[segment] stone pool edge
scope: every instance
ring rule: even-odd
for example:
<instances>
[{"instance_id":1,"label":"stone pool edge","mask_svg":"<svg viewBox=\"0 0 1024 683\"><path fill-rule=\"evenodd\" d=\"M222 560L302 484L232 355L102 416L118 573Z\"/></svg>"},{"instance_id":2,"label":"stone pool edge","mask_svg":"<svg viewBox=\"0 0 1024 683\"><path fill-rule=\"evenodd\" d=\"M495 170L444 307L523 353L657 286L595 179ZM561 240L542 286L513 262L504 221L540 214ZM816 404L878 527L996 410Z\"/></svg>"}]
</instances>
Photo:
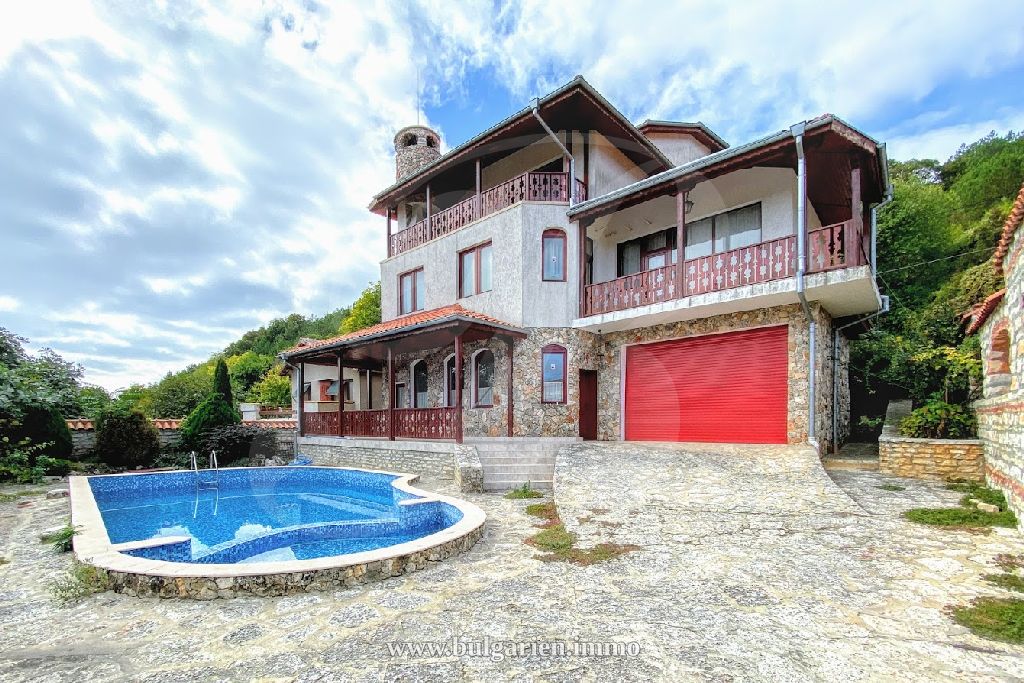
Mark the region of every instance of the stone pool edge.
<instances>
[{"instance_id":1,"label":"stone pool edge","mask_svg":"<svg viewBox=\"0 0 1024 683\"><path fill-rule=\"evenodd\" d=\"M462 519L446 529L411 541L369 551L314 559L238 564L213 564L181 563L135 557L119 552L110 540L86 476L69 477L72 524L80 530L73 538L74 553L80 562L105 570L107 587L116 592L139 596L209 599L249 595L280 595L328 590L376 581L422 569L427 565L467 551L482 537L487 516L479 507L470 502L412 487L418 475L345 467L315 466L319 468L379 473L399 477L391 483L395 488L418 497L406 504L437 500L449 504L462 511Z\"/></svg>"}]
</instances>

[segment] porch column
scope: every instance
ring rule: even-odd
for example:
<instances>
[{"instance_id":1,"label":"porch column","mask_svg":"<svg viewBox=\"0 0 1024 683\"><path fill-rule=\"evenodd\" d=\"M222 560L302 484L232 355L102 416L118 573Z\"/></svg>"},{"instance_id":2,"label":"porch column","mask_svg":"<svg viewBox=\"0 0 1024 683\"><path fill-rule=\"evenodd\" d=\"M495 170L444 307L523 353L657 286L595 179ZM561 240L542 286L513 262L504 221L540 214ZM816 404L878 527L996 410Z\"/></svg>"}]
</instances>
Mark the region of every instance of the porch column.
<instances>
[{"instance_id":1,"label":"porch column","mask_svg":"<svg viewBox=\"0 0 1024 683\"><path fill-rule=\"evenodd\" d=\"M508 363L507 380L507 436L512 438L514 429L514 407L513 366L513 350L514 340L511 336L506 338Z\"/></svg>"},{"instance_id":2,"label":"porch column","mask_svg":"<svg viewBox=\"0 0 1024 683\"><path fill-rule=\"evenodd\" d=\"M577 256L579 277L578 290L578 297L579 317L584 317L586 313L585 299L586 293L586 248L587 230L592 221L581 219L578 223L578 252Z\"/></svg>"},{"instance_id":3,"label":"porch column","mask_svg":"<svg viewBox=\"0 0 1024 683\"><path fill-rule=\"evenodd\" d=\"M387 383L388 389L388 412L387 416L388 430L388 439L394 442L395 438L394 404L395 402L395 376L393 358L393 352L389 345L387 357L387 371L388 379Z\"/></svg>"},{"instance_id":4,"label":"porch column","mask_svg":"<svg viewBox=\"0 0 1024 683\"><path fill-rule=\"evenodd\" d=\"M425 218L426 224L426 231L428 240L432 238L431 231L431 188L429 182L426 186L426 214Z\"/></svg>"},{"instance_id":5,"label":"porch column","mask_svg":"<svg viewBox=\"0 0 1024 683\"><path fill-rule=\"evenodd\" d=\"M298 425L298 432L300 437L305 435L304 426L304 362L300 362L298 368L298 407L297 411Z\"/></svg>"},{"instance_id":6,"label":"porch column","mask_svg":"<svg viewBox=\"0 0 1024 683\"><path fill-rule=\"evenodd\" d=\"M850 192L851 196L851 234L845 235L843 248L846 265L862 265L862 250L863 216L861 196L861 169L854 166L851 170ZM839 245L836 245L837 251Z\"/></svg>"},{"instance_id":7,"label":"porch column","mask_svg":"<svg viewBox=\"0 0 1024 683\"><path fill-rule=\"evenodd\" d=\"M462 444L463 438L463 360L462 331L455 336L455 359L456 391L455 404L457 408L455 417L456 431L456 443Z\"/></svg>"},{"instance_id":8,"label":"porch column","mask_svg":"<svg viewBox=\"0 0 1024 683\"><path fill-rule=\"evenodd\" d=\"M340 351L338 354L338 436L345 436L345 430L342 419L345 408L345 370L341 358L342 354Z\"/></svg>"},{"instance_id":9,"label":"porch column","mask_svg":"<svg viewBox=\"0 0 1024 683\"><path fill-rule=\"evenodd\" d=\"M481 161L478 157L475 162L475 219L478 219L482 217L481 210Z\"/></svg>"},{"instance_id":10,"label":"porch column","mask_svg":"<svg viewBox=\"0 0 1024 683\"><path fill-rule=\"evenodd\" d=\"M684 271L685 257L685 234L686 230L685 217L685 206L688 195L688 191L680 187L676 194L677 239L676 274L676 298L683 298L685 295L685 275Z\"/></svg>"},{"instance_id":11,"label":"porch column","mask_svg":"<svg viewBox=\"0 0 1024 683\"><path fill-rule=\"evenodd\" d=\"M366 371L366 389L365 410L372 410L373 400L372 393L372 371L368 368Z\"/></svg>"},{"instance_id":12,"label":"porch column","mask_svg":"<svg viewBox=\"0 0 1024 683\"><path fill-rule=\"evenodd\" d=\"M387 254L388 258L392 257L392 210L389 206L386 210L387 218L386 217L387 226Z\"/></svg>"}]
</instances>

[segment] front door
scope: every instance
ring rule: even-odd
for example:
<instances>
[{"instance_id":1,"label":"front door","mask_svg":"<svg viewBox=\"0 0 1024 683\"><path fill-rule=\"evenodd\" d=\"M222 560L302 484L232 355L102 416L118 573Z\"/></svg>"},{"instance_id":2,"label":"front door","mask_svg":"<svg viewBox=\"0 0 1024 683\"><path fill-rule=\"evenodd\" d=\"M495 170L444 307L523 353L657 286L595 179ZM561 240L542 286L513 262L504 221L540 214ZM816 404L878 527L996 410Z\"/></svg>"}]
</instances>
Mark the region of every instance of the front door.
<instances>
[{"instance_id":1,"label":"front door","mask_svg":"<svg viewBox=\"0 0 1024 683\"><path fill-rule=\"evenodd\" d=\"M590 370L580 370L579 387L579 436L585 440L597 440L597 372Z\"/></svg>"}]
</instances>

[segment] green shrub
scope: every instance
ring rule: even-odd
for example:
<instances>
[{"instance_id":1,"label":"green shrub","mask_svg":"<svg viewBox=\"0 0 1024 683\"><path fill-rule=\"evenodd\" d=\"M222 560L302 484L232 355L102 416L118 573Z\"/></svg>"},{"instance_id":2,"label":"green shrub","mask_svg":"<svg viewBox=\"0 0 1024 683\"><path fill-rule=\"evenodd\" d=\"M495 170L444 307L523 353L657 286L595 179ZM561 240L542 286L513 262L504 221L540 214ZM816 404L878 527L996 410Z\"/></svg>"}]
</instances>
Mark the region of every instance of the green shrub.
<instances>
[{"instance_id":1,"label":"green shrub","mask_svg":"<svg viewBox=\"0 0 1024 683\"><path fill-rule=\"evenodd\" d=\"M152 465L159 452L159 434L148 418L139 411L121 406L113 405L101 413L96 425L96 440L95 451L102 462L115 467L133 468Z\"/></svg>"},{"instance_id":2,"label":"green shrub","mask_svg":"<svg viewBox=\"0 0 1024 683\"><path fill-rule=\"evenodd\" d=\"M43 469L43 473L47 476L54 476L63 477L68 476L76 464L66 459L54 458L43 456L39 458L38 464Z\"/></svg>"},{"instance_id":3,"label":"green shrub","mask_svg":"<svg viewBox=\"0 0 1024 683\"><path fill-rule=\"evenodd\" d=\"M72 453L72 437L66 421L55 407L37 406L26 409L15 434L17 440L28 439L31 444L47 444L38 451L38 455L53 458L66 458Z\"/></svg>"},{"instance_id":4,"label":"green shrub","mask_svg":"<svg viewBox=\"0 0 1024 683\"><path fill-rule=\"evenodd\" d=\"M225 466L245 461L252 463L258 462L275 455L275 439L271 430L254 426L235 424L211 429L201 434L197 450L202 454L200 464L206 463L205 456L212 451L216 451L219 466Z\"/></svg>"},{"instance_id":5,"label":"green shrub","mask_svg":"<svg viewBox=\"0 0 1024 683\"><path fill-rule=\"evenodd\" d=\"M544 497L544 494L531 488L529 482L527 482L518 487L511 490L505 494L505 498L510 499L527 499L540 498Z\"/></svg>"},{"instance_id":6,"label":"green shrub","mask_svg":"<svg viewBox=\"0 0 1024 683\"><path fill-rule=\"evenodd\" d=\"M234 399L229 372L226 362L222 358L217 361L214 374L214 391L223 397L226 403L233 408L234 404Z\"/></svg>"},{"instance_id":7,"label":"green shrub","mask_svg":"<svg viewBox=\"0 0 1024 683\"><path fill-rule=\"evenodd\" d=\"M40 537L41 542L51 545L57 553L62 553L70 552L73 547L73 537L79 533L78 528L69 524L57 531L52 533L44 534Z\"/></svg>"},{"instance_id":8,"label":"green shrub","mask_svg":"<svg viewBox=\"0 0 1024 683\"><path fill-rule=\"evenodd\" d=\"M955 405L938 400L931 400L915 410L900 423L900 432L903 436L916 438L953 439L974 437L976 431L976 419L973 412L963 406Z\"/></svg>"},{"instance_id":9,"label":"green shrub","mask_svg":"<svg viewBox=\"0 0 1024 683\"><path fill-rule=\"evenodd\" d=\"M981 597L975 599L970 606L959 607L952 610L952 616L959 623L981 637L1015 643L1024 643L1024 600L1009 598Z\"/></svg>"},{"instance_id":10,"label":"green shrub","mask_svg":"<svg viewBox=\"0 0 1024 683\"><path fill-rule=\"evenodd\" d=\"M204 434L218 428L237 424L241 421L241 417L237 410L225 400L221 394L215 392L210 395L180 424L180 443L184 450L198 450L203 448L203 442Z\"/></svg>"}]
</instances>

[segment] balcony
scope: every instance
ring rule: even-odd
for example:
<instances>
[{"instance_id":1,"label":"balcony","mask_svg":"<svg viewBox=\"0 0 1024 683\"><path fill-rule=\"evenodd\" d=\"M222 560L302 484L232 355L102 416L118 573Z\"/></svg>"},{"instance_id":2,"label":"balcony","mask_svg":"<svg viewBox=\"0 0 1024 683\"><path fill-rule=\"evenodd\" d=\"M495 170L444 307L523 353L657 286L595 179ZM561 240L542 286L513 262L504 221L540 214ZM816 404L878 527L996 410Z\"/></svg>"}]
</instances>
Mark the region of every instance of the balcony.
<instances>
[{"instance_id":1,"label":"balcony","mask_svg":"<svg viewBox=\"0 0 1024 683\"><path fill-rule=\"evenodd\" d=\"M394 256L417 247L425 243L452 233L480 219L523 201L569 204L569 174L564 172L528 172L495 186L434 214L430 214L424 219L395 234L390 235L389 256ZM578 201L586 200L586 184L576 178L576 192Z\"/></svg>"},{"instance_id":2,"label":"balcony","mask_svg":"<svg viewBox=\"0 0 1024 683\"><path fill-rule=\"evenodd\" d=\"M585 286L581 312L583 317L631 309L681 298L793 277L797 271L797 252L796 235L786 237L708 256L686 260L683 265L683 282L678 284L678 267L674 264L637 273L606 282ZM870 237L857 221L850 220L809 231L807 242L807 273L816 273L864 265L868 262L866 240Z\"/></svg>"},{"instance_id":3,"label":"balcony","mask_svg":"<svg viewBox=\"0 0 1024 683\"><path fill-rule=\"evenodd\" d=\"M393 411L393 425L389 425L388 411L384 409L349 411L341 412L341 430L339 431L338 412L303 413L303 433L307 435L332 436L353 436L377 438L389 438L393 429L393 436L397 438L454 440L458 438L460 426L457 419L457 408L441 407L442 408L397 409Z\"/></svg>"}]
</instances>

